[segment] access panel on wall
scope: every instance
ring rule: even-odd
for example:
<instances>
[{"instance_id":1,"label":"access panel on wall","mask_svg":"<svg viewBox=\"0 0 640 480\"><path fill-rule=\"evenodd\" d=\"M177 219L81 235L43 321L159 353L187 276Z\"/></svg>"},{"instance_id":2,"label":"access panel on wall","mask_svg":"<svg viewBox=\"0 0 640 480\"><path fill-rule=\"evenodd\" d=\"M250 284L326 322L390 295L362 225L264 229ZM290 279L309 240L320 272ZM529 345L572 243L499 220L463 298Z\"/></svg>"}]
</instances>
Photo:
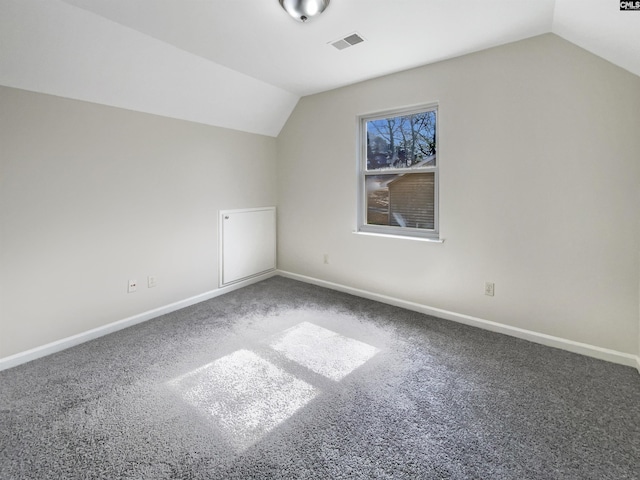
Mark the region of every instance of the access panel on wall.
<instances>
[{"instance_id":1,"label":"access panel on wall","mask_svg":"<svg viewBox=\"0 0 640 480\"><path fill-rule=\"evenodd\" d=\"M276 269L276 210L274 206L261 208L220 211L220 286L228 285Z\"/></svg>"}]
</instances>

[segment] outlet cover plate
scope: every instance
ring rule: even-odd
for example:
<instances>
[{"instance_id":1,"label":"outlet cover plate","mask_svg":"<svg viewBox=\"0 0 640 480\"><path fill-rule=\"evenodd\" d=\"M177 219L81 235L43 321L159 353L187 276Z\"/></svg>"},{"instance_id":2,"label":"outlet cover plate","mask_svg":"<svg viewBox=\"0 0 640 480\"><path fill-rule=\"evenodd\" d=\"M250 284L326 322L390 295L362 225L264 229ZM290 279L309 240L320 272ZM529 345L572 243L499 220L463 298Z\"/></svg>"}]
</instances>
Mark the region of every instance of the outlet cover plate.
<instances>
[{"instance_id":1,"label":"outlet cover plate","mask_svg":"<svg viewBox=\"0 0 640 480\"><path fill-rule=\"evenodd\" d=\"M494 296L495 290L495 284L491 282L486 282L485 285L485 295L490 296Z\"/></svg>"}]
</instances>

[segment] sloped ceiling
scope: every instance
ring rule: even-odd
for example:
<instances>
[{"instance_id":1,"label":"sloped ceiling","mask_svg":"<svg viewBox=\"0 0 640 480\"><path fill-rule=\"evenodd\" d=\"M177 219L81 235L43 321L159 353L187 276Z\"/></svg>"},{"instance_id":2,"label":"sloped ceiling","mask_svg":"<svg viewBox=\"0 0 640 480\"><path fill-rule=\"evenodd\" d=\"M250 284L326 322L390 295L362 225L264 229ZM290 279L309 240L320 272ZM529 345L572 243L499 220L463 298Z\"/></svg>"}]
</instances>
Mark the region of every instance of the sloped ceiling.
<instances>
[{"instance_id":1,"label":"sloped ceiling","mask_svg":"<svg viewBox=\"0 0 640 480\"><path fill-rule=\"evenodd\" d=\"M621 12L617 0L333 0L323 15L303 25L288 17L275 0L0 0L0 84L14 87L276 137L300 97L395 72L549 32L554 33L640 76L640 12ZM357 31L366 41L340 52L329 43Z\"/></svg>"}]
</instances>

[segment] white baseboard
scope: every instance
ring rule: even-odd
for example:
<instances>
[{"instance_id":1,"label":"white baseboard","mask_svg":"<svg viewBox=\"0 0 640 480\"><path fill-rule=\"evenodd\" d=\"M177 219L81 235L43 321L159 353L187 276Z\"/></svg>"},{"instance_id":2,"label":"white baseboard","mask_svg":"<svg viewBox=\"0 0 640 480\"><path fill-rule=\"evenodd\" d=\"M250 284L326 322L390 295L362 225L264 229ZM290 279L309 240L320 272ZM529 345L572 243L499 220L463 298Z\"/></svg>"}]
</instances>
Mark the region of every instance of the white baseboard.
<instances>
[{"instance_id":1,"label":"white baseboard","mask_svg":"<svg viewBox=\"0 0 640 480\"><path fill-rule=\"evenodd\" d=\"M640 356L617 351L553 336L503 324L467 315L424 305L331 282L286 271L278 270L278 274L285 277L342 292L422 313L491 331L527 340L536 343L620 364L637 368L640 374Z\"/></svg>"},{"instance_id":2,"label":"white baseboard","mask_svg":"<svg viewBox=\"0 0 640 480\"><path fill-rule=\"evenodd\" d=\"M19 353L0 359L0 371L55 353L88 341L149 320L174 311L202 302L272 277L277 274L275 270L240 282L201 294L126 318L103 326L99 327Z\"/></svg>"},{"instance_id":3,"label":"white baseboard","mask_svg":"<svg viewBox=\"0 0 640 480\"><path fill-rule=\"evenodd\" d=\"M123 319L91 330L0 359L0 371L55 353L88 341L163 315L230 292L272 277L278 275L342 292L449 320L531 341L537 343L636 368L640 374L640 356L625 353L544 334L474 317L403 300L392 297L285 271L278 270L195 296Z\"/></svg>"}]
</instances>

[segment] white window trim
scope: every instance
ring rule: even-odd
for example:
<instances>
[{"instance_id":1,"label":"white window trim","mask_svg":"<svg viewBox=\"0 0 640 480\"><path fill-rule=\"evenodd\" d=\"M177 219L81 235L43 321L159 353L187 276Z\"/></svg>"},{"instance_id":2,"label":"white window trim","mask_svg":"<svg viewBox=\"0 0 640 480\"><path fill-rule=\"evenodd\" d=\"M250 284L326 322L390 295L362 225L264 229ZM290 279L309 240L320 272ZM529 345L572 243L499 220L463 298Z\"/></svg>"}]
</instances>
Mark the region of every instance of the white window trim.
<instances>
[{"instance_id":1,"label":"white window trim","mask_svg":"<svg viewBox=\"0 0 640 480\"><path fill-rule=\"evenodd\" d=\"M439 133L439 116L438 103L430 103L417 106L394 109L358 116L357 153L358 158L357 167L358 194L357 205L357 226L356 233L362 233L382 235L394 237L402 237L440 241L439 230L439 168L441 160L440 156ZM424 112L435 109L436 115L436 165L432 167L424 167L409 169L398 169L392 168L373 171L367 171L366 123L369 121ZM382 225L371 225L366 223L366 214L367 202L365 184L367 173L371 175L413 173L422 173L424 172L434 172L435 181L434 192L434 229L423 229Z\"/></svg>"}]
</instances>

